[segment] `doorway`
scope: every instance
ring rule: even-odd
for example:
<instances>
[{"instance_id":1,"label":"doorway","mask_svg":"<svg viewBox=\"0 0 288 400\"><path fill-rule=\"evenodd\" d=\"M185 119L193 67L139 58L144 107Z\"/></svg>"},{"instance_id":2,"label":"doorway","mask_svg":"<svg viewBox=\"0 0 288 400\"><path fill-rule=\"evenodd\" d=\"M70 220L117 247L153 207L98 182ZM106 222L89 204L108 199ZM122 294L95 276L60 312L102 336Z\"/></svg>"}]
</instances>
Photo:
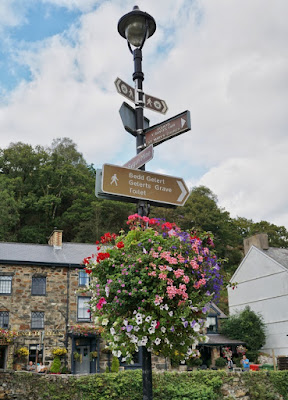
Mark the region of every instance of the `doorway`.
<instances>
[{"instance_id":1,"label":"doorway","mask_svg":"<svg viewBox=\"0 0 288 400\"><path fill-rule=\"evenodd\" d=\"M90 346L88 345L78 345L75 350L79 355L79 360L75 360L75 373L78 374L89 374L90 372Z\"/></svg>"},{"instance_id":2,"label":"doorway","mask_svg":"<svg viewBox=\"0 0 288 400\"><path fill-rule=\"evenodd\" d=\"M0 369L5 369L6 365L6 360L7 346L0 346Z\"/></svg>"}]
</instances>

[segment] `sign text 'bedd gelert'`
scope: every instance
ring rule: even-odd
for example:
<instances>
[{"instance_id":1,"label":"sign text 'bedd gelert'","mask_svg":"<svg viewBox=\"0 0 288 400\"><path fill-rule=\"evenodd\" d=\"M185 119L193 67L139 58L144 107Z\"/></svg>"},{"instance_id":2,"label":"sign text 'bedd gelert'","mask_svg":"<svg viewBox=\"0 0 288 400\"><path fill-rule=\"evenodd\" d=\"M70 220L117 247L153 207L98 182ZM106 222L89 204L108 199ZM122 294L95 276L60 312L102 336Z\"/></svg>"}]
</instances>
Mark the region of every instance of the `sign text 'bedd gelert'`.
<instances>
[{"instance_id":1,"label":"sign text 'bedd gelert'","mask_svg":"<svg viewBox=\"0 0 288 400\"><path fill-rule=\"evenodd\" d=\"M182 178L174 177L165 175L161 175L146 171L138 171L123 167L108 164L104 164L102 170L102 191L109 194L136 198L180 206L184 205L189 195L189 191Z\"/></svg>"}]
</instances>

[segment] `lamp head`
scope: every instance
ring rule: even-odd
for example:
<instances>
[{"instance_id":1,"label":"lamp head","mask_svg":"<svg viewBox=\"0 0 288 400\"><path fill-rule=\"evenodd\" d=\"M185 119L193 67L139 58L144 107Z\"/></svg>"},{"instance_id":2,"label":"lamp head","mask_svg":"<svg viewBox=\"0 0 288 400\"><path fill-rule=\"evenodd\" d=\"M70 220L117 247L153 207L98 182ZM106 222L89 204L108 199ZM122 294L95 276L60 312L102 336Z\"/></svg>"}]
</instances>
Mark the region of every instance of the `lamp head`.
<instances>
[{"instance_id":1,"label":"lamp head","mask_svg":"<svg viewBox=\"0 0 288 400\"><path fill-rule=\"evenodd\" d=\"M156 24L154 18L147 13L140 11L138 6L134 6L133 10L122 17L121 18L118 23L118 31L121 36L127 39L128 43L129 43L137 48L142 47L146 39L153 35L156 29Z\"/></svg>"}]
</instances>

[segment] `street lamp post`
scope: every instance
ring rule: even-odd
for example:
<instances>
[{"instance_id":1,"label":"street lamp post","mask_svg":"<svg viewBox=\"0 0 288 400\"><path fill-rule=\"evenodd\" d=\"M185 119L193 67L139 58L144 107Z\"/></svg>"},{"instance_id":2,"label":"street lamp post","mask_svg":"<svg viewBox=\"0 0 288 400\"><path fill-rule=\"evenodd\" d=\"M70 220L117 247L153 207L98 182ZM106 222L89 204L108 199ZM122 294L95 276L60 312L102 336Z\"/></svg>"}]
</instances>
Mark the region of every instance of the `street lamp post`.
<instances>
[{"instance_id":1,"label":"street lamp post","mask_svg":"<svg viewBox=\"0 0 288 400\"><path fill-rule=\"evenodd\" d=\"M144 75L142 69L142 49L146 39L153 35L156 29L156 24L154 18L147 13L140 11L138 6L134 6L133 11L126 14L118 21L118 31L120 35L126 39L130 51L133 55L134 61L134 68L133 79L135 83L135 107L136 129L136 151L138 155L144 148L144 136L143 132L144 126L144 100L143 85ZM148 211L149 205L144 201L138 201L138 214L142 216L148 215ZM145 171L145 165L140 168Z\"/></svg>"},{"instance_id":2,"label":"street lamp post","mask_svg":"<svg viewBox=\"0 0 288 400\"><path fill-rule=\"evenodd\" d=\"M120 35L126 39L130 51L133 55L134 63L134 68L133 79L135 83L135 98L136 140L136 151L138 155L144 148L144 135L143 131L144 127L144 100L143 85L144 75L142 69L142 49L146 39L153 35L156 29L156 24L154 18L147 13L140 11L138 6L134 6L133 10L121 18L118 23L118 31ZM143 392L143 400L153 400L152 385L152 375L151 352L148 352L146 347L142 346L142 370ZM140 200L138 203L138 214L142 216L147 216L149 211L149 205L146 201ZM145 164L140 168L145 171Z\"/></svg>"}]
</instances>

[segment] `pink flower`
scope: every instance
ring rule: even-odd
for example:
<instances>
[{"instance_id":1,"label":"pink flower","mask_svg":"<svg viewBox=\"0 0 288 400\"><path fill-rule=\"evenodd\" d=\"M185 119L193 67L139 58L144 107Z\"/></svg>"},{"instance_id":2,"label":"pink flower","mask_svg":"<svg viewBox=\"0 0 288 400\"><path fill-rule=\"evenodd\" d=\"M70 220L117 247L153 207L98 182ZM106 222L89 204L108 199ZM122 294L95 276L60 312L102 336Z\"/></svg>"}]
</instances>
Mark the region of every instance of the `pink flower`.
<instances>
[{"instance_id":1,"label":"pink flower","mask_svg":"<svg viewBox=\"0 0 288 400\"><path fill-rule=\"evenodd\" d=\"M167 275L164 273L160 273L158 277L160 278L158 279L166 280L167 279Z\"/></svg>"},{"instance_id":2,"label":"pink flower","mask_svg":"<svg viewBox=\"0 0 288 400\"><path fill-rule=\"evenodd\" d=\"M190 278L188 276L184 275L183 278L184 283L188 284L190 280Z\"/></svg>"},{"instance_id":3,"label":"pink flower","mask_svg":"<svg viewBox=\"0 0 288 400\"><path fill-rule=\"evenodd\" d=\"M176 278L178 278L184 275L184 270L182 269L176 269L178 270L174 271L174 276L175 274Z\"/></svg>"},{"instance_id":4,"label":"pink flower","mask_svg":"<svg viewBox=\"0 0 288 400\"><path fill-rule=\"evenodd\" d=\"M100 310L102 309L103 305L107 303L104 297L101 297L99 300L98 304L96 306L97 309Z\"/></svg>"}]
</instances>

